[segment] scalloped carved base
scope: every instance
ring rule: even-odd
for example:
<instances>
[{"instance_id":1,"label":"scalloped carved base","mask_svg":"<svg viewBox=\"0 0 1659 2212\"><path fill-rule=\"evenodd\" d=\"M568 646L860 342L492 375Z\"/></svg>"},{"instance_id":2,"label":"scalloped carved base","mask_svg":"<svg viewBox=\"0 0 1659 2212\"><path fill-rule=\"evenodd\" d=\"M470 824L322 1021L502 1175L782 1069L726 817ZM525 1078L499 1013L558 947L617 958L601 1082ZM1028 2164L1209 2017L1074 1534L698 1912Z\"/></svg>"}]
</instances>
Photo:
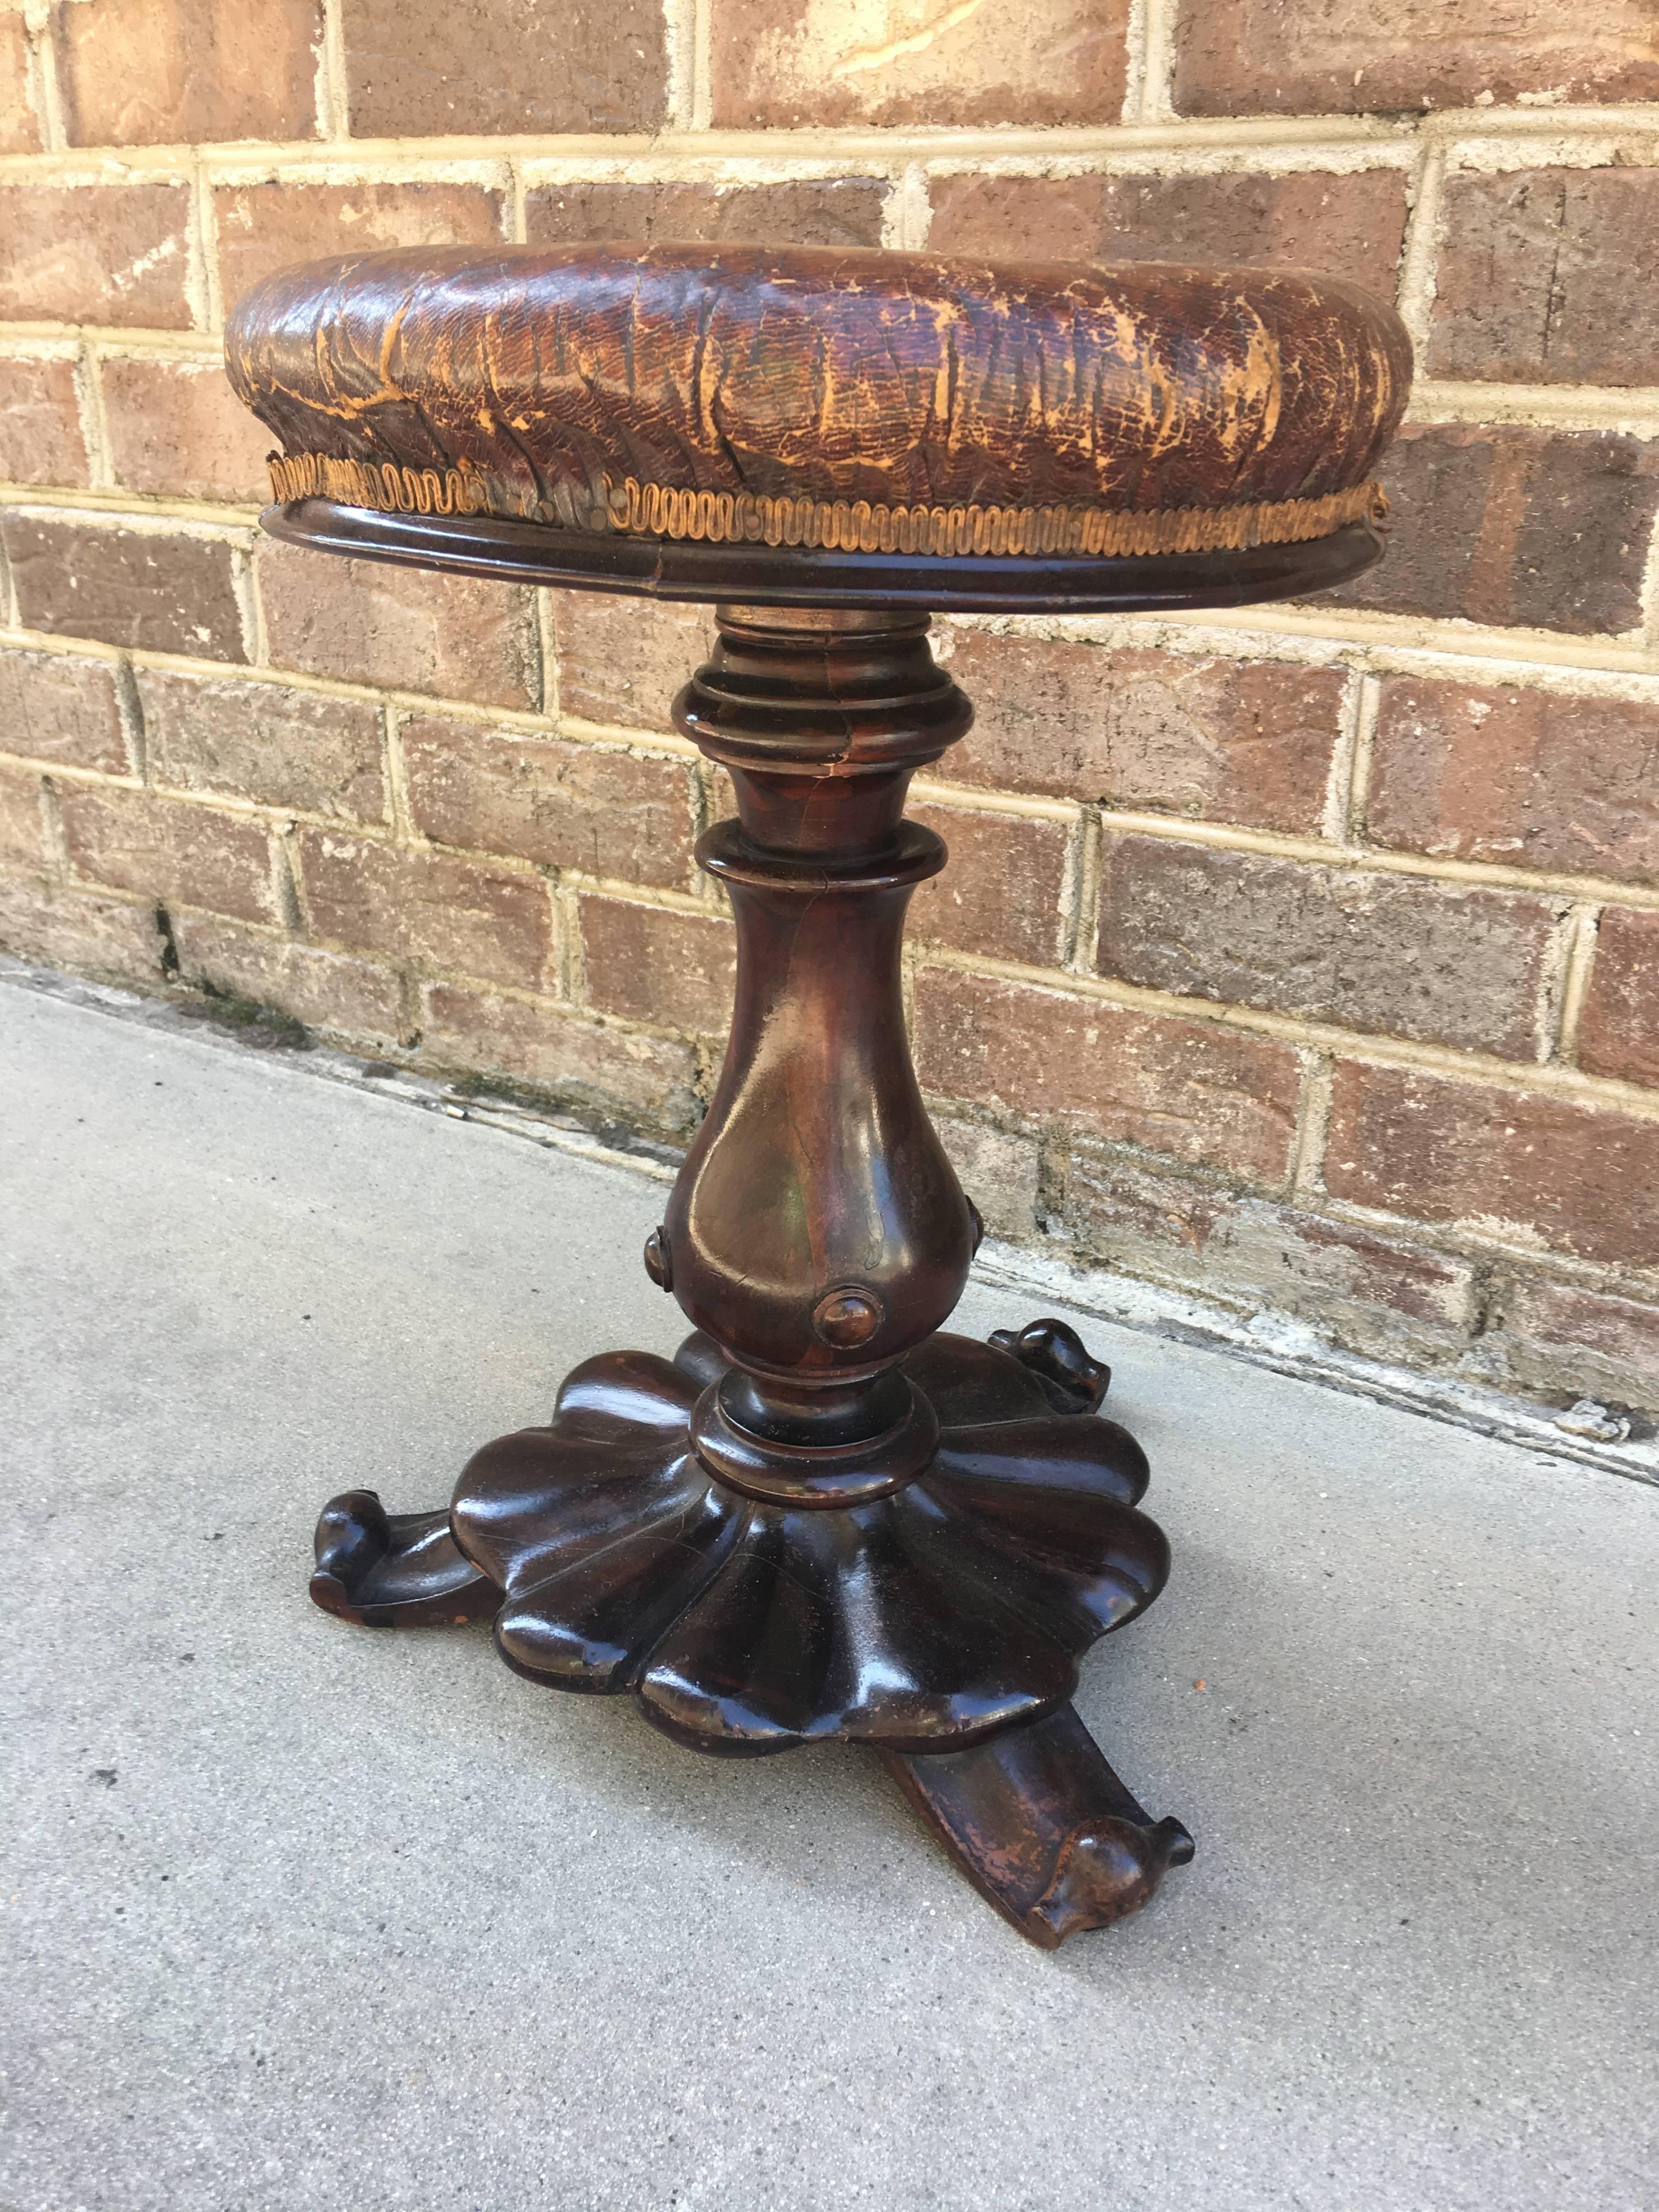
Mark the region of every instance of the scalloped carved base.
<instances>
[{"instance_id":1,"label":"scalloped carved base","mask_svg":"<svg viewBox=\"0 0 1659 2212\"><path fill-rule=\"evenodd\" d=\"M711 1340L694 1334L672 1361L635 1352L601 1355L566 1378L551 1423L495 1439L468 1462L447 1513L389 1516L370 1491L333 1499L319 1522L313 1598L338 1617L370 1626L424 1625L494 1616L496 1649L515 1671L549 1687L632 1695L647 1720L678 1742L718 1755L761 1755L832 1737L871 1746L974 1883L1032 1941L1046 1946L1139 1909L1193 1845L1177 1822L1152 1822L1108 1766L1069 1705L1083 1652L1152 1602L1169 1572L1165 1539L1136 1506L1148 1480L1146 1458L1127 1431L1094 1413L1110 1378L1064 1323L1045 1320L983 1343L940 1332L904 1362L904 1374L939 1423L938 1449L914 1481L853 1506L784 1504L744 1494L715 1479L692 1447L694 1408L707 1415L728 1368Z\"/></svg>"}]
</instances>

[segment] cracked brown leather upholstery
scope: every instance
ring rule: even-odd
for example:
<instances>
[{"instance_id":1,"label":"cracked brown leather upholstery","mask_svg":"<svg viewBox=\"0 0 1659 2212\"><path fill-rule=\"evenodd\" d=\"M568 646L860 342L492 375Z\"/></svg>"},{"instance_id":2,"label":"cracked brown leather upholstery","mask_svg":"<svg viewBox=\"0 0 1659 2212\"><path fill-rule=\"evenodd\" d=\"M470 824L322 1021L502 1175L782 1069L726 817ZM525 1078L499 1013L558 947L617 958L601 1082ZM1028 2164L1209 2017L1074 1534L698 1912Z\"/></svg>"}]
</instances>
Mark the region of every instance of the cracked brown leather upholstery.
<instances>
[{"instance_id":1,"label":"cracked brown leather upholstery","mask_svg":"<svg viewBox=\"0 0 1659 2212\"><path fill-rule=\"evenodd\" d=\"M875 251L609 246L403 250L315 262L266 278L235 308L226 343L234 388L282 442L272 465L276 496L447 514L482 513L582 531L927 552L1155 553L1316 538L1356 520L1374 502L1373 467L1401 418L1411 379L1410 341L1392 308L1352 285L1296 273L1047 262L997 264Z\"/></svg>"}]
</instances>

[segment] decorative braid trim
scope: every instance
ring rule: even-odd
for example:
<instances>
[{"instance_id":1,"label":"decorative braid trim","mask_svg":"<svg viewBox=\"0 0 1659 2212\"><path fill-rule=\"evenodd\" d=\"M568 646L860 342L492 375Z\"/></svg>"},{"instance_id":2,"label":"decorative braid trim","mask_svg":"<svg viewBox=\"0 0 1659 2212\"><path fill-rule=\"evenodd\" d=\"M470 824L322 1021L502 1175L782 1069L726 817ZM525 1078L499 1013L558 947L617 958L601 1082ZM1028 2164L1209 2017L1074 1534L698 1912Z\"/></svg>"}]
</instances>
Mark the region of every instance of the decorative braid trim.
<instances>
[{"instance_id":1,"label":"decorative braid trim","mask_svg":"<svg viewBox=\"0 0 1659 2212\"><path fill-rule=\"evenodd\" d=\"M902 507L698 491L641 483L629 477L618 485L606 479L605 501L574 517L574 526L672 539L956 556L1066 553L1109 556L1209 551L1316 539L1364 517L1380 523L1389 513L1388 500L1376 482L1315 499L1137 513L1091 507ZM281 504L317 495L357 507L444 515L493 513L526 520L546 519L475 471L403 467L312 454L270 459L272 494Z\"/></svg>"}]
</instances>

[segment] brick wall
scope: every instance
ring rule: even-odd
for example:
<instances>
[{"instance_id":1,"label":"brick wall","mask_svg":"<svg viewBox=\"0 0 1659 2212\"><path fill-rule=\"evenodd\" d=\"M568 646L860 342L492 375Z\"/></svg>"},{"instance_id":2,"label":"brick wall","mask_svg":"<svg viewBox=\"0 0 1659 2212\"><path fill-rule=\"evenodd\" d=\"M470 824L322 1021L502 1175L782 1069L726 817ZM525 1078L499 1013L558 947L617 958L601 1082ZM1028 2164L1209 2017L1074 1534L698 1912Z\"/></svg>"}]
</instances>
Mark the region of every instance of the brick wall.
<instances>
[{"instance_id":1,"label":"brick wall","mask_svg":"<svg viewBox=\"0 0 1659 2212\"><path fill-rule=\"evenodd\" d=\"M665 714L708 635L706 615L337 563L258 539L264 435L234 406L216 368L224 307L266 268L348 245L646 236L890 244L984 253L1233 258L1324 268L1395 294L1419 344L1422 381L1389 473L1399 527L1386 565L1334 600L1216 619L945 623L941 650L979 703L978 727L916 796L956 860L917 900L911 962L919 1062L966 1178L998 1233L1310 1323L1346 1345L1553 1397L1659 1405L1659 15L1637 0L0 0L0 940L27 954L156 991L210 988L267 1003L364 1049L508 1079L675 1138L708 1097L730 980L731 930L690 850L722 795Z\"/></svg>"}]
</instances>

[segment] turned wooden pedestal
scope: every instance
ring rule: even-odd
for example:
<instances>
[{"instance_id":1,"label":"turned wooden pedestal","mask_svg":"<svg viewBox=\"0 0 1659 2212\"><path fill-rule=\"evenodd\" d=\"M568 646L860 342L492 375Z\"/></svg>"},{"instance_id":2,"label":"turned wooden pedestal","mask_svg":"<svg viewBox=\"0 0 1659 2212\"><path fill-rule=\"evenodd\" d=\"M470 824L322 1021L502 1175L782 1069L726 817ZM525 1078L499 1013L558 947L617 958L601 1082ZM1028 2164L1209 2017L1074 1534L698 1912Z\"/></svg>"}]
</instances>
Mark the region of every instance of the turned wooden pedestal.
<instances>
[{"instance_id":1,"label":"turned wooden pedestal","mask_svg":"<svg viewBox=\"0 0 1659 2212\"><path fill-rule=\"evenodd\" d=\"M332 1500L319 1524L313 1596L340 1618L379 1626L492 1618L500 1655L530 1681L568 1690L630 1692L647 1720L681 1745L725 1755L763 1754L834 1736L874 1751L968 1877L1029 1939L1045 1946L1138 1909L1194 1845L1179 1821L1147 1815L1108 1765L1071 1707L1083 1654L1152 1602L1170 1571L1164 1535L1138 1509L1148 1468L1135 1440L1097 1412L1109 1377L1064 1323L1042 1320L980 1343L945 1332L981 1231L924 1109L908 1048L901 994L901 938L911 890L946 865L943 841L903 816L909 779L969 729L970 704L931 656L921 592L957 605L1213 604L1328 582L1376 556L1370 532L1244 555L1116 562L926 562L687 544L634 574L635 546L483 520L420 521L305 501L265 518L277 534L380 557L692 599L718 593L719 649L674 702L676 726L732 777L739 814L705 834L697 857L729 891L739 940L734 1023L720 1085L644 1256L651 1277L678 1302L693 1331L672 1359L628 1351L587 1361L567 1379L549 1423L487 1443L463 1470L447 1511L392 1516L367 1490Z\"/></svg>"}]
</instances>

